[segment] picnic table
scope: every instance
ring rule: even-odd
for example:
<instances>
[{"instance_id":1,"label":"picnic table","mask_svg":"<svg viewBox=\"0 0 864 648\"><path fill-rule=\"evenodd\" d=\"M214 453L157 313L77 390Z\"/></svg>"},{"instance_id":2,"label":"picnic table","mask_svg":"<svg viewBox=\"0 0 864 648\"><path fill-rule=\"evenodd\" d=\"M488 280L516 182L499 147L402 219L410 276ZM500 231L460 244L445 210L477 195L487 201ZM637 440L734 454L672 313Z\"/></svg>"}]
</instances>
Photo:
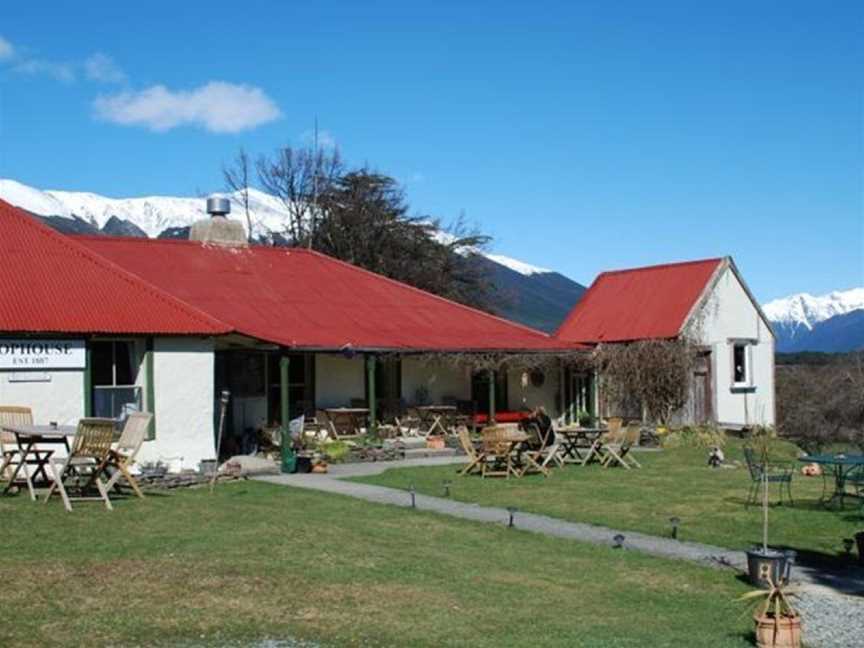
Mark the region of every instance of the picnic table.
<instances>
[{"instance_id":1,"label":"picnic table","mask_svg":"<svg viewBox=\"0 0 864 648\"><path fill-rule=\"evenodd\" d=\"M2 494L6 496L15 484L19 473L23 468L24 478L32 500L36 500L34 484L44 485L54 480L45 469L49 466L53 451L42 450L39 446L50 445L61 445L69 452L69 439L74 437L77 431L77 426L29 425L7 425L2 426L3 430L15 435L21 457ZM26 466L36 466L31 476Z\"/></svg>"},{"instance_id":2,"label":"picnic table","mask_svg":"<svg viewBox=\"0 0 864 648\"><path fill-rule=\"evenodd\" d=\"M561 437L561 458L566 463L577 463L581 465L585 465L593 460L600 461L602 458L600 437L607 432L607 428L593 427L565 426L560 428L556 428L555 433ZM581 451L586 451L584 457Z\"/></svg>"},{"instance_id":3,"label":"picnic table","mask_svg":"<svg viewBox=\"0 0 864 648\"><path fill-rule=\"evenodd\" d=\"M838 500L842 509L845 497L861 498L860 493L853 493L846 490L846 483L852 473L858 470L864 470L864 455L830 454L800 456L799 461L806 463L813 463L832 468L834 484L830 497L826 497L827 489L823 489L822 504L829 508ZM826 476L825 470L823 474L823 480Z\"/></svg>"},{"instance_id":4,"label":"picnic table","mask_svg":"<svg viewBox=\"0 0 864 648\"><path fill-rule=\"evenodd\" d=\"M452 431L453 426L453 421L458 411L457 406L447 405L428 405L415 407L420 423L421 432L426 436L434 434L436 429L443 435Z\"/></svg>"},{"instance_id":5,"label":"picnic table","mask_svg":"<svg viewBox=\"0 0 864 648\"><path fill-rule=\"evenodd\" d=\"M503 426L493 426L482 429L484 462L481 474L484 478L488 476L511 476L520 477L524 474L520 449L530 439L529 435L515 427Z\"/></svg>"},{"instance_id":6,"label":"picnic table","mask_svg":"<svg viewBox=\"0 0 864 648\"><path fill-rule=\"evenodd\" d=\"M335 438L338 439L342 436L358 436L363 433L363 429L367 424L370 411L368 408L353 408L341 407L339 408L330 408L324 410L328 418L329 426Z\"/></svg>"}]
</instances>

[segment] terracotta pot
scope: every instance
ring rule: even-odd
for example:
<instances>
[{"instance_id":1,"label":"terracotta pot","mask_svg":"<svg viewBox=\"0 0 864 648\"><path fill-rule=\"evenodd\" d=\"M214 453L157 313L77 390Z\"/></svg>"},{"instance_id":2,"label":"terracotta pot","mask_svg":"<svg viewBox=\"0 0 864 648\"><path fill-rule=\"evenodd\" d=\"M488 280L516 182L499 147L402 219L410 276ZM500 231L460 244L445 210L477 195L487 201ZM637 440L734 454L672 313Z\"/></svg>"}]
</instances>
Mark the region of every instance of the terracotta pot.
<instances>
[{"instance_id":1,"label":"terracotta pot","mask_svg":"<svg viewBox=\"0 0 864 648\"><path fill-rule=\"evenodd\" d=\"M428 449L445 449L445 440L443 436L427 436L426 439L426 444Z\"/></svg>"},{"instance_id":2,"label":"terracotta pot","mask_svg":"<svg viewBox=\"0 0 864 648\"><path fill-rule=\"evenodd\" d=\"M771 614L757 615L753 616L756 626L756 639L758 648L801 648L801 623L800 616L782 616L777 619Z\"/></svg>"}]
</instances>

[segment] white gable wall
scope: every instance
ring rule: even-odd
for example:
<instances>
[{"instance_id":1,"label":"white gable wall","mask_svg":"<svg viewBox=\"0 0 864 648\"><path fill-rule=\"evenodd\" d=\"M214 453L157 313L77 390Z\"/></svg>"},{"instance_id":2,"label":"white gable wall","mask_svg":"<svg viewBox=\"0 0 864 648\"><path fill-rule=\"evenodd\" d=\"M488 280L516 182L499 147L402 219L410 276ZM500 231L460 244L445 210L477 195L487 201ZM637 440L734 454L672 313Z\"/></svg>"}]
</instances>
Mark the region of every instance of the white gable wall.
<instances>
[{"instance_id":1,"label":"white gable wall","mask_svg":"<svg viewBox=\"0 0 864 648\"><path fill-rule=\"evenodd\" d=\"M156 433L155 440L145 442L138 456L139 462L160 460L169 464L172 470L190 468L197 469L201 459L211 459L215 457L214 432L214 351L212 339L180 338L154 338L154 386Z\"/></svg>"},{"instance_id":2,"label":"white gable wall","mask_svg":"<svg viewBox=\"0 0 864 648\"><path fill-rule=\"evenodd\" d=\"M720 425L734 427L762 424L773 426L775 419L774 380L774 337L732 269L727 267L722 272L701 311L690 323L691 330L703 344L711 348L711 365L714 418ZM747 339L754 341L750 348L751 388L733 388L732 355L733 341Z\"/></svg>"}]
</instances>

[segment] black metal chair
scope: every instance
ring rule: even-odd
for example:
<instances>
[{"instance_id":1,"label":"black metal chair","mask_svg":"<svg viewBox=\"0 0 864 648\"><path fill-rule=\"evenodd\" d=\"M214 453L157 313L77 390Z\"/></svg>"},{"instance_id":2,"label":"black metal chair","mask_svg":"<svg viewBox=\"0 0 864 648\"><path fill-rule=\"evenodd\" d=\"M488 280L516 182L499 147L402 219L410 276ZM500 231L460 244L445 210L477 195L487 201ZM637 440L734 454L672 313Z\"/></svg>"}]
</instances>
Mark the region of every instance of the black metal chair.
<instances>
[{"instance_id":1,"label":"black metal chair","mask_svg":"<svg viewBox=\"0 0 864 648\"><path fill-rule=\"evenodd\" d=\"M794 506L791 490L791 486L794 468L777 465L769 465L766 461L757 459L755 451L750 447L745 447L743 451L751 480L747 503L748 506L757 503L759 492L763 479L763 474L769 484L778 483L779 505L783 505L783 492L785 487L789 502Z\"/></svg>"}]
</instances>

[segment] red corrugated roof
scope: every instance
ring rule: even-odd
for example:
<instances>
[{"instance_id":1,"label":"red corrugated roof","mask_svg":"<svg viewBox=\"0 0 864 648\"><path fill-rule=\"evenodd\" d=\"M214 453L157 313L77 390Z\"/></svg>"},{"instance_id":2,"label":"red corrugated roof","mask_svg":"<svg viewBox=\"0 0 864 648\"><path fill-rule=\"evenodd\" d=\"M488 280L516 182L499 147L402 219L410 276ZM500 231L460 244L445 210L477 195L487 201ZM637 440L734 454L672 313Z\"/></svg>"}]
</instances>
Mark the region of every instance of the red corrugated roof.
<instances>
[{"instance_id":1,"label":"red corrugated roof","mask_svg":"<svg viewBox=\"0 0 864 648\"><path fill-rule=\"evenodd\" d=\"M172 297L94 253L86 247L38 222L28 214L0 199L0 331L46 333L203 334L228 333L230 327Z\"/></svg>"},{"instance_id":2,"label":"red corrugated roof","mask_svg":"<svg viewBox=\"0 0 864 648\"><path fill-rule=\"evenodd\" d=\"M80 243L179 299L231 325L236 331L259 339L296 348L337 349L349 344L359 349L468 350L550 350L573 347L546 334L458 304L318 253L302 249L261 247L231 248L186 241L98 237L79 237Z\"/></svg>"},{"instance_id":3,"label":"red corrugated roof","mask_svg":"<svg viewBox=\"0 0 864 648\"><path fill-rule=\"evenodd\" d=\"M716 270L725 260L721 258L711 259L606 272L599 275L556 332L556 337L564 341L588 343L630 341L644 339L669 339L677 337L696 303Z\"/></svg>"}]
</instances>

